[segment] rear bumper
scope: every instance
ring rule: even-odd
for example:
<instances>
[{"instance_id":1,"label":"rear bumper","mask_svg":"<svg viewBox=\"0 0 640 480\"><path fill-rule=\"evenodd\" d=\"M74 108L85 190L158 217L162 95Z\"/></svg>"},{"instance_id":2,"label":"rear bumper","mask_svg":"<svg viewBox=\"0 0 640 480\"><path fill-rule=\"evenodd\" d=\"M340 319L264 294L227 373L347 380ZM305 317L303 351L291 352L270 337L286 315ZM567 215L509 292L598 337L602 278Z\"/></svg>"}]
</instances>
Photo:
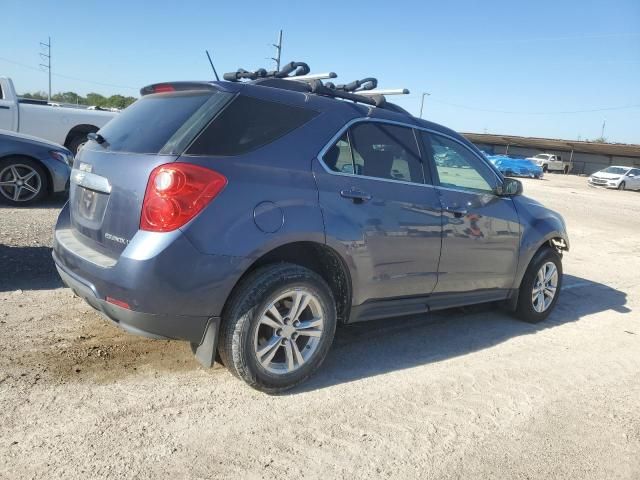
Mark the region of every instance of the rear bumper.
<instances>
[{"instance_id":1,"label":"rear bumper","mask_svg":"<svg viewBox=\"0 0 640 480\"><path fill-rule=\"evenodd\" d=\"M54 252L54 260L59 274L63 282L77 295L85 300L88 304L101 313L108 319L130 333L158 339L171 339L184 340L197 344L201 343L209 323L218 321L217 317L155 314L133 311L107 302L99 297L94 286L81 279L61 266Z\"/></svg>"}]
</instances>

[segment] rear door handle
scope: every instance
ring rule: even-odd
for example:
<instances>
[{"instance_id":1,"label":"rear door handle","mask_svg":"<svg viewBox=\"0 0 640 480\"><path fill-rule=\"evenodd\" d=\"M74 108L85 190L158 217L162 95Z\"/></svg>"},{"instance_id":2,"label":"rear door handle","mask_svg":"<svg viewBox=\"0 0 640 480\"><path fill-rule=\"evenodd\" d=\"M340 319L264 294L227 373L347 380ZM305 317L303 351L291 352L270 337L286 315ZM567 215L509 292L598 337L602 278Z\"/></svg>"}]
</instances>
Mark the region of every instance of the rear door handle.
<instances>
[{"instance_id":1,"label":"rear door handle","mask_svg":"<svg viewBox=\"0 0 640 480\"><path fill-rule=\"evenodd\" d=\"M363 203L372 199L371 195L367 193L357 189L351 189L347 190L342 190L339 194L343 197L351 200L355 203Z\"/></svg>"},{"instance_id":2,"label":"rear door handle","mask_svg":"<svg viewBox=\"0 0 640 480\"><path fill-rule=\"evenodd\" d=\"M468 211L465 207L455 206L446 206L445 209L447 212L451 213L456 217L461 217L465 215L467 215Z\"/></svg>"}]
</instances>

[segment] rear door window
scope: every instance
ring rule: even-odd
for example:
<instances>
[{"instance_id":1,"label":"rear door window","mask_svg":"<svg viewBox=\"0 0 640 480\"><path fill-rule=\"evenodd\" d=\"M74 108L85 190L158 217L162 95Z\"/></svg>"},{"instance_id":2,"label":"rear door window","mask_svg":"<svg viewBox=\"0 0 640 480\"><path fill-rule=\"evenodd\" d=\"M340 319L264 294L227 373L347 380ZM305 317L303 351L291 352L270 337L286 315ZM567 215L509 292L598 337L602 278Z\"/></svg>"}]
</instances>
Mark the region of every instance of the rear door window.
<instances>
[{"instance_id":1,"label":"rear door window","mask_svg":"<svg viewBox=\"0 0 640 480\"><path fill-rule=\"evenodd\" d=\"M206 122L232 98L231 94L219 91L192 91L184 92L167 93L144 96L115 117L99 131L106 141L99 146L110 151L149 154L179 154ZM191 138L184 137L190 134Z\"/></svg>"},{"instance_id":2,"label":"rear door window","mask_svg":"<svg viewBox=\"0 0 640 480\"><path fill-rule=\"evenodd\" d=\"M306 123L317 115L316 111L275 102L239 95L211 122L188 149L187 154L194 155L229 156L244 154L274 141Z\"/></svg>"},{"instance_id":3,"label":"rear door window","mask_svg":"<svg viewBox=\"0 0 640 480\"><path fill-rule=\"evenodd\" d=\"M354 164L355 174L370 177L395 180L423 184L424 180L422 165L418 146L412 129L403 127L375 122L363 122L352 127L350 133Z\"/></svg>"}]
</instances>

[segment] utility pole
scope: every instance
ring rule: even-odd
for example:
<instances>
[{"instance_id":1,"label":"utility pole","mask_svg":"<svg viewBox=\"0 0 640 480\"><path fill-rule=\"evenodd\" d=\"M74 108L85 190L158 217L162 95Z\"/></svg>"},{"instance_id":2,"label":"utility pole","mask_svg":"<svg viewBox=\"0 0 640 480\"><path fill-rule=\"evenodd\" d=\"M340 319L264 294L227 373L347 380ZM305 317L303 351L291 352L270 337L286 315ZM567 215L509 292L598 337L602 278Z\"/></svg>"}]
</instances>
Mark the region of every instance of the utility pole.
<instances>
[{"instance_id":1,"label":"utility pole","mask_svg":"<svg viewBox=\"0 0 640 480\"><path fill-rule=\"evenodd\" d=\"M271 59L276 62L276 70L279 71L280 69L281 58L282 44L283 33L282 28L279 32L279 36L278 43L276 44L272 44L272 46L276 48L276 57L272 57Z\"/></svg>"},{"instance_id":2,"label":"utility pole","mask_svg":"<svg viewBox=\"0 0 640 480\"><path fill-rule=\"evenodd\" d=\"M51 41L51 37L48 37L48 43L40 42L40 46L46 48L46 53L40 53L41 58L47 63L41 63L40 66L47 69L48 73L48 101L51 102Z\"/></svg>"},{"instance_id":3,"label":"utility pole","mask_svg":"<svg viewBox=\"0 0 640 480\"><path fill-rule=\"evenodd\" d=\"M606 120L603 120L603 122L601 132L601 140L604 141L604 134L606 122Z\"/></svg>"},{"instance_id":4,"label":"utility pole","mask_svg":"<svg viewBox=\"0 0 640 480\"><path fill-rule=\"evenodd\" d=\"M420 112L419 117L422 118L425 96L430 96L430 93L424 92L423 91L421 101Z\"/></svg>"}]
</instances>

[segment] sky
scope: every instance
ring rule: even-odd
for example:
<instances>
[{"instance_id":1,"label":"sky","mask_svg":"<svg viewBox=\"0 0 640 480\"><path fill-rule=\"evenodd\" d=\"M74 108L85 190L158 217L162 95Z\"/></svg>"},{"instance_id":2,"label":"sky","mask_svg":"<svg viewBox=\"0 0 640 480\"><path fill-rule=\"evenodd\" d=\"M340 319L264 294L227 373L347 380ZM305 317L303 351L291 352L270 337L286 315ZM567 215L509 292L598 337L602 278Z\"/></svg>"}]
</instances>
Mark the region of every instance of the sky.
<instances>
[{"instance_id":1,"label":"sky","mask_svg":"<svg viewBox=\"0 0 640 480\"><path fill-rule=\"evenodd\" d=\"M613 142L640 143L640 0L555 0L519 1L508 0L390 1L340 2L274 1L152 1L0 0L2 20L0 31L0 75L12 77L19 93L47 89L47 73L39 68L39 42L52 38L53 92L65 92L137 95L141 86L162 81L212 79L212 73L203 50L210 49L219 73L238 69L273 68L274 47L279 29L284 29L282 61L306 61L314 72L335 71L340 83L371 76L378 78L380 88L409 88L411 94L391 99L417 116L425 91L424 118L463 132L493 133L581 140L599 137L605 121L604 137Z\"/></svg>"}]
</instances>

